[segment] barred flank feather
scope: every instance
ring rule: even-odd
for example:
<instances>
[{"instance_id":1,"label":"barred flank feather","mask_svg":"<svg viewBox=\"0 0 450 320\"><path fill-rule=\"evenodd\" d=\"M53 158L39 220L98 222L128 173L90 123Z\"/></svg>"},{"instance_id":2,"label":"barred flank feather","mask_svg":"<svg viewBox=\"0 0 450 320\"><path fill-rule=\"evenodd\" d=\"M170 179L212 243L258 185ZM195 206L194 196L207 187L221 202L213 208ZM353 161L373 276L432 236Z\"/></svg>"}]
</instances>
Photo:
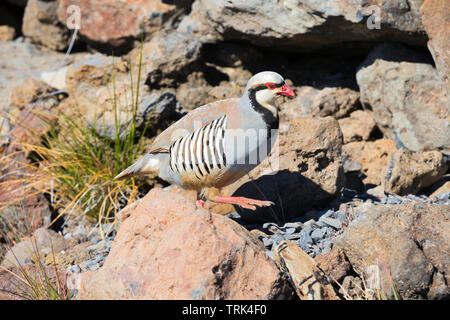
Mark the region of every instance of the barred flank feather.
<instances>
[{"instance_id":1,"label":"barred flank feather","mask_svg":"<svg viewBox=\"0 0 450 320\"><path fill-rule=\"evenodd\" d=\"M226 165L224 150L224 139L226 127L226 117L225 115L196 130L190 134L180 138L171 145L169 150L170 158L170 166L173 171L179 174L193 172L199 181L215 169L223 169Z\"/></svg>"}]
</instances>

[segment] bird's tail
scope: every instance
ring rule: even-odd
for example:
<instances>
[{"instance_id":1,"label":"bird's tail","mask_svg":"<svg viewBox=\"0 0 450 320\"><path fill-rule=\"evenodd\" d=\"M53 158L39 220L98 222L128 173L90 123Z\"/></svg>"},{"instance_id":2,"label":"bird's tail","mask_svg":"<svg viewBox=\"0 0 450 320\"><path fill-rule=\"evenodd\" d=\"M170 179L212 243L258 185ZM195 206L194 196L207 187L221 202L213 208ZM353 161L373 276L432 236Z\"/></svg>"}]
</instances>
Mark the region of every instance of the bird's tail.
<instances>
[{"instance_id":1,"label":"bird's tail","mask_svg":"<svg viewBox=\"0 0 450 320\"><path fill-rule=\"evenodd\" d=\"M156 154L148 154L138 160L133 164L129 167L117 175L114 179L125 179L130 177L135 176L150 174L158 174L159 172L160 160L156 156Z\"/></svg>"}]
</instances>

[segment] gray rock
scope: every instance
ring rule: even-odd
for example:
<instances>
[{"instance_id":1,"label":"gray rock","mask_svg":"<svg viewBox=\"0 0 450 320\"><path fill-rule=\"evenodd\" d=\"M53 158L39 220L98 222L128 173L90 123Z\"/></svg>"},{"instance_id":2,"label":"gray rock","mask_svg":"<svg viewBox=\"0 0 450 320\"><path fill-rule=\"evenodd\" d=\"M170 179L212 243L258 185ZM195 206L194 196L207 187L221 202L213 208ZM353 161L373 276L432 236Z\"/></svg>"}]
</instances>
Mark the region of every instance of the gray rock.
<instances>
[{"instance_id":1,"label":"gray rock","mask_svg":"<svg viewBox=\"0 0 450 320\"><path fill-rule=\"evenodd\" d=\"M398 138L404 146L410 150L417 151L439 149L450 151L450 128L448 121L448 91L431 63L425 58L418 57L417 53L399 46L381 45L375 48L360 68L356 75L357 82L361 93L361 101L364 107L373 110L374 119L386 138L393 139Z\"/></svg>"},{"instance_id":2,"label":"gray rock","mask_svg":"<svg viewBox=\"0 0 450 320\"><path fill-rule=\"evenodd\" d=\"M342 222L337 219L332 218L328 217L323 217L323 215L320 219L320 221L321 221L327 225L332 227L336 229L340 229L342 226Z\"/></svg>"},{"instance_id":3,"label":"gray rock","mask_svg":"<svg viewBox=\"0 0 450 320\"><path fill-rule=\"evenodd\" d=\"M260 46L269 47L275 46L299 51L342 46L351 43L353 48L360 43L390 39L419 44L424 46L426 41L419 11L419 5L414 2L410 1L405 5L406 1L383 1L378 5L383 6L380 24L381 30L372 30L370 22L364 23L362 19L368 19L373 13L370 6L371 2L360 0L351 1L341 0L328 1L306 0L297 0L280 2L259 0L233 1L211 0L198 0L193 3L191 13L181 21L178 30L193 33L204 42L216 42L220 40L244 40Z\"/></svg>"},{"instance_id":4,"label":"gray rock","mask_svg":"<svg viewBox=\"0 0 450 320\"><path fill-rule=\"evenodd\" d=\"M311 237L313 241L317 243L317 242L323 238L326 233L327 229L325 226L324 228L316 229L311 233Z\"/></svg>"}]
</instances>

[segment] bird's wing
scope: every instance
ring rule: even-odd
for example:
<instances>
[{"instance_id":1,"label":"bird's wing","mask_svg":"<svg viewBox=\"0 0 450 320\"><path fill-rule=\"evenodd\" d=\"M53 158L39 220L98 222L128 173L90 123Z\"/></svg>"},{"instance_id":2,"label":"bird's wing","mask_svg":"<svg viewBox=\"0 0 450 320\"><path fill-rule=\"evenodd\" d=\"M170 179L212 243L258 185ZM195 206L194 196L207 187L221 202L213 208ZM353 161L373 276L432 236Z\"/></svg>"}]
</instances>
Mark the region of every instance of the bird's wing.
<instances>
[{"instance_id":1,"label":"bird's wing","mask_svg":"<svg viewBox=\"0 0 450 320\"><path fill-rule=\"evenodd\" d=\"M200 107L193 110L166 129L155 139L150 149L149 153L168 152L171 144L179 138L192 133L197 129L222 116L227 115L233 118L239 111L239 105L238 103L239 99L229 99L217 101ZM232 126L235 121L231 121Z\"/></svg>"}]
</instances>

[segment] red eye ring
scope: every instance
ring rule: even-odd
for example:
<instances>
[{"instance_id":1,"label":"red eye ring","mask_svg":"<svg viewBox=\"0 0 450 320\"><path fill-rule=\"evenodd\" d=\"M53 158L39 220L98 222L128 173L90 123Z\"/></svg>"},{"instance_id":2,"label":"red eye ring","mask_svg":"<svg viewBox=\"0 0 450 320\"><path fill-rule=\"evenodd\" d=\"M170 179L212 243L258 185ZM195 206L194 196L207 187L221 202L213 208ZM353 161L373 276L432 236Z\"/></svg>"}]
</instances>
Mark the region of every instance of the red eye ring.
<instances>
[{"instance_id":1,"label":"red eye ring","mask_svg":"<svg viewBox=\"0 0 450 320\"><path fill-rule=\"evenodd\" d=\"M271 90L276 88L278 86L274 83L271 83L269 82L265 84L267 88L271 89Z\"/></svg>"}]
</instances>

